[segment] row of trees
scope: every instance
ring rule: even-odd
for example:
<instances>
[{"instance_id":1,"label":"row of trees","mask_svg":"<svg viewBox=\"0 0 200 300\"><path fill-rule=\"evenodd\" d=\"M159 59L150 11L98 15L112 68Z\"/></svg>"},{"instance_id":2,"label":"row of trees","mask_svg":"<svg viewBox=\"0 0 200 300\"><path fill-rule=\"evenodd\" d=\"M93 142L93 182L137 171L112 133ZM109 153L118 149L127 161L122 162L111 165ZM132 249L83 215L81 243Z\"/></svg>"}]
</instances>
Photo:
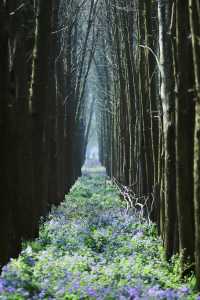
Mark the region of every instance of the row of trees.
<instances>
[{"instance_id":1,"label":"row of trees","mask_svg":"<svg viewBox=\"0 0 200 300\"><path fill-rule=\"evenodd\" d=\"M37 236L40 216L45 215L52 204L57 205L64 199L64 195L81 173L81 169L84 159L87 140L90 115L86 112L85 107L92 106L87 101L86 82L94 52L97 36L95 29L97 1L55 0L44 1L40 0L5 0L0 2L0 134L1 138L0 159L0 265L4 264L11 256L15 257L19 253L22 239L29 239Z\"/></svg>"},{"instance_id":2,"label":"row of trees","mask_svg":"<svg viewBox=\"0 0 200 300\"><path fill-rule=\"evenodd\" d=\"M98 50L95 57L97 94L98 100L96 107L99 132L99 144L101 161L106 167L109 174L114 177L122 184L128 187L131 192L133 204L143 208L146 215L157 224L165 246L166 258L170 259L172 255L178 252L182 254L183 275L195 267L198 285L200 288L200 42L200 6L198 0L154 0L102 0L99 17L101 21L101 31ZM186 261L190 266L185 267Z\"/></svg>"}]
</instances>

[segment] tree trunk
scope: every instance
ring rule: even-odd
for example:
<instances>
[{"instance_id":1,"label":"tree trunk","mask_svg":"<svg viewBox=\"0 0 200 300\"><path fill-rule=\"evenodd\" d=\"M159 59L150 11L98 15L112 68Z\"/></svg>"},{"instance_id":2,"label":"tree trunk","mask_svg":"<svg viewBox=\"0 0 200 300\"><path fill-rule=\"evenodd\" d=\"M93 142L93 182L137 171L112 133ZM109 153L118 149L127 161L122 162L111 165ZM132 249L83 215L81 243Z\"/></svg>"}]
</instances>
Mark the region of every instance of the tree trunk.
<instances>
[{"instance_id":1,"label":"tree trunk","mask_svg":"<svg viewBox=\"0 0 200 300\"><path fill-rule=\"evenodd\" d=\"M188 39L189 33L189 25L188 2L187 0L176 0L176 57L177 64L176 71L177 71L176 78L177 91L176 102L176 158L177 194L177 206L179 230L180 249L183 253L183 262L188 260L193 261L194 259L194 220L193 195L193 149L194 141L193 143L194 135L193 136L194 128L194 104L191 90L193 87L193 74L191 66L192 64L192 54L190 40Z\"/></svg>"},{"instance_id":2,"label":"tree trunk","mask_svg":"<svg viewBox=\"0 0 200 300\"><path fill-rule=\"evenodd\" d=\"M195 95L196 99L195 108L195 120L194 143L194 204L195 226L195 260L196 266L197 286L200 290L200 45L198 41L198 37L200 36L200 5L198 1L193 0L189 0L189 6L190 24L192 41L193 57L194 72L195 80Z\"/></svg>"},{"instance_id":3,"label":"tree trunk","mask_svg":"<svg viewBox=\"0 0 200 300\"><path fill-rule=\"evenodd\" d=\"M48 98L49 68L50 46L51 25L52 7L53 0L46 2L42 0L38 1L37 13L35 49L34 48L35 53L33 65L32 86L31 85L32 93L31 97L32 113L32 134L33 156L33 175L34 197L35 204L34 205L33 215L35 218L36 234L38 230L38 226L39 216L45 214L47 209L48 185L48 137L47 126L48 104Z\"/></svg>"},{"instance_id":4,"label":"tree trunk","mask_svg":"<svg viewBox=\"0 0 200 300\"><path fill-rule=\"evenodd\" d=\"M164 193L165 209L165 246L166 256L168 260L174 253L174 240L175 236L174 234L175 230L176 216L176 181L175 158L175 109L174 86L173 72L172 57L172 48L170 34L169 36L172 8L172 1L167 2L160 0L158 4L159 32L160 63L161 81L161 92L160 90L162 104L163 114L164 147L165 159L164 183L165 187L164 186L165 195Z\"/></svg>"}]
</instances>

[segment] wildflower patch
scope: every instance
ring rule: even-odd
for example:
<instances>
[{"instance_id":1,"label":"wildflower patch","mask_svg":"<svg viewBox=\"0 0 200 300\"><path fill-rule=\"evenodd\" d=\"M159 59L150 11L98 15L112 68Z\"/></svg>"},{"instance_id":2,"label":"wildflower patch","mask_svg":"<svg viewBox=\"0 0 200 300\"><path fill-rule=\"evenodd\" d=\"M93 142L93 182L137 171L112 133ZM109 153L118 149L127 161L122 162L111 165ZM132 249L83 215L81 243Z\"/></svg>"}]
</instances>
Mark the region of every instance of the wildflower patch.
<instances>
[{"instance_id":1,"label":"wildflower patch","mask_svg":"<svg viewBox=\"0 0 200 300\"><path fill-rule=\"evenodd\" d=\"M36 300L40 299L53 300L103 299L107 300L140 299L198 299L198 295L193 291L194 281L193 276L185 282L180 279L179 268L179 258L174 258L170 265L164 260L162 244L157 235L155 226L141 219L131 211L127 213L126 209L113 185L106 183L105 176L84 176L75 184L70 193L58 208L54 207L48 217L41 226L39 239L24 244L24 249L18 259L11 260L9 264L4 267L0 280L0 300L22 300L29 299Z\"/></svg>"}]
</instances>

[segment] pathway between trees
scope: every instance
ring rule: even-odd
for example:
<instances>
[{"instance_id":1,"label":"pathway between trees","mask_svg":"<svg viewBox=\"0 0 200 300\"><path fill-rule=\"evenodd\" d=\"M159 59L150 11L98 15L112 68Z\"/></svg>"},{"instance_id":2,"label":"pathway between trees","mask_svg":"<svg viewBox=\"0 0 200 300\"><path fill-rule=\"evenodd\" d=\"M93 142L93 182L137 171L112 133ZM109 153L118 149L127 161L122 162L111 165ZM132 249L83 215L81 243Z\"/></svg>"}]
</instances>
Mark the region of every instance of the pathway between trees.
<instances>
[{"instance_id":1,"label":"pathway between trees","mask_svg":"<svg viewBox=\"0 0 200 300\"><path fill-rule=\"evenodd\" d=\"M0 299L11 300L36 299L61 300L92 299L174 299L198 299L197 295L192 294L191 290L193 283L192 279L186 284L180 284L179 269L179 261L175 259L170 267L163 258L163 252L161 241L157 238L155 226L139 219L136 215L126 212L124 204L120 199L115 188L105 176L93 173L85 176L78 180L65 200L58 208L54 208L46 221L41 225L40 236L37 240L24 245L24 249L17 260L12 260L4 269L0 281Z\"/></svg>"}]
</instances>

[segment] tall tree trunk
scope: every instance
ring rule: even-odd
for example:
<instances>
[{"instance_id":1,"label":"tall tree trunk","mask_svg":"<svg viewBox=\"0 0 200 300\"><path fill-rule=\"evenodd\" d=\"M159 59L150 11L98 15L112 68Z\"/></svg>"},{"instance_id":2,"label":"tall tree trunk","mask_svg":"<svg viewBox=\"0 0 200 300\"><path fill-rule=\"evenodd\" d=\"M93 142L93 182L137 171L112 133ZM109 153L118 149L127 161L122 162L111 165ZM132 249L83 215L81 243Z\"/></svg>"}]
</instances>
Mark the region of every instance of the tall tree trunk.
<instances>
[{"instance_id":1,"label":"tall tree trunk","mask_svg":"<svg viewBox=\"0 0 200 300\"><path fill-rule=\"evenodd\" d=\"M7 1L1 1L0 6L0 56L2 60L0 66L0 135L1 139L0 156L0 191L1 195L0 208L0 245L1 243L0 252L0 265L4 264L8 260L10 252L11 220L11 205L9 195L9 189L8 185L9 179L8 168L9 158L9 154L7 149L9 136L7 123L9 122L8 118L9 92L9 53L8 44L9 40L8 25L9 20L8 13Z\"/></svg>"},{"instance_id":2,"label":"tall tree trunk","mask_svg":"<svg viewBox=\"0 0 200 300\"><path fill-rule=\"evenodd\" d=\"M33 215L35 216L36 234L38 230L38 226L39 216L46 213L47 208L48 186L48 137L47 126L48 104L48 98L49 68L50 46L51 26L52 6L53 0L47 1L39 0L37 10L37 15L35 43L33 68L32 83L31 89L32 89L31 101L32 109L32 134L33 156L33 170L34 200L35 202L33 210Z\"/></svg>"},{"instance_id":3,"label":"tall tree trunk","mask_svg":"<svg viewBox=\"0 0 200 300\"><path fill-rule=\"evenodd\" d=\"M190 40L188 39L189 33L189 25L188 2L187 0L176 0L176 56L177 66L176 83L177 87L176 108L176 165L177 187L177 206L179 229L180 250L183 252L183 262L188 260L193 261L194 259L194 220L193 195L193 143L194 119L194 104L191 92L193 85L192 58L192 54Z\"/></svg>"},{"instance_id":4,"label":"tall tree trunk","mask_svg":"<svg viewBox=\"0 0 200 300\"><path fill-rule=\"evenodd\" d=\"M172 51L171 38L169 34L170 30L171 19L172 9L172 5L173 1L166 2L161 0L158 3L159 34L160 61L161 83L161 91L160 91L162 103L163 115L164 146L165 160L165 170L164 174L165 178L164 180L165 184L164 190L165 192L164 196L165 206L165 246L166 256L168 260L174 253L174 246L176 215L176 181L175 158L175 109L174 86L173 72L172 57Z\"/></svg>"},{"instance_id":5,"label":"tall tree trunk","mask_svg":"<svg viewBox=\"0 0 200 300\"><path fill-rule=\"evenodd\" d=\"M200 6L199 1L193 0L189 0L189 6L190 24L192 41L193 57L194 72L195 80L195 95L196 99L195 108L195 120L194 143L194 205L195 211L194 209L195 221L195 260L196 266L197 286L200 290L200 45L198 39L200 35Z\"/></svg>"}]
</instances>

